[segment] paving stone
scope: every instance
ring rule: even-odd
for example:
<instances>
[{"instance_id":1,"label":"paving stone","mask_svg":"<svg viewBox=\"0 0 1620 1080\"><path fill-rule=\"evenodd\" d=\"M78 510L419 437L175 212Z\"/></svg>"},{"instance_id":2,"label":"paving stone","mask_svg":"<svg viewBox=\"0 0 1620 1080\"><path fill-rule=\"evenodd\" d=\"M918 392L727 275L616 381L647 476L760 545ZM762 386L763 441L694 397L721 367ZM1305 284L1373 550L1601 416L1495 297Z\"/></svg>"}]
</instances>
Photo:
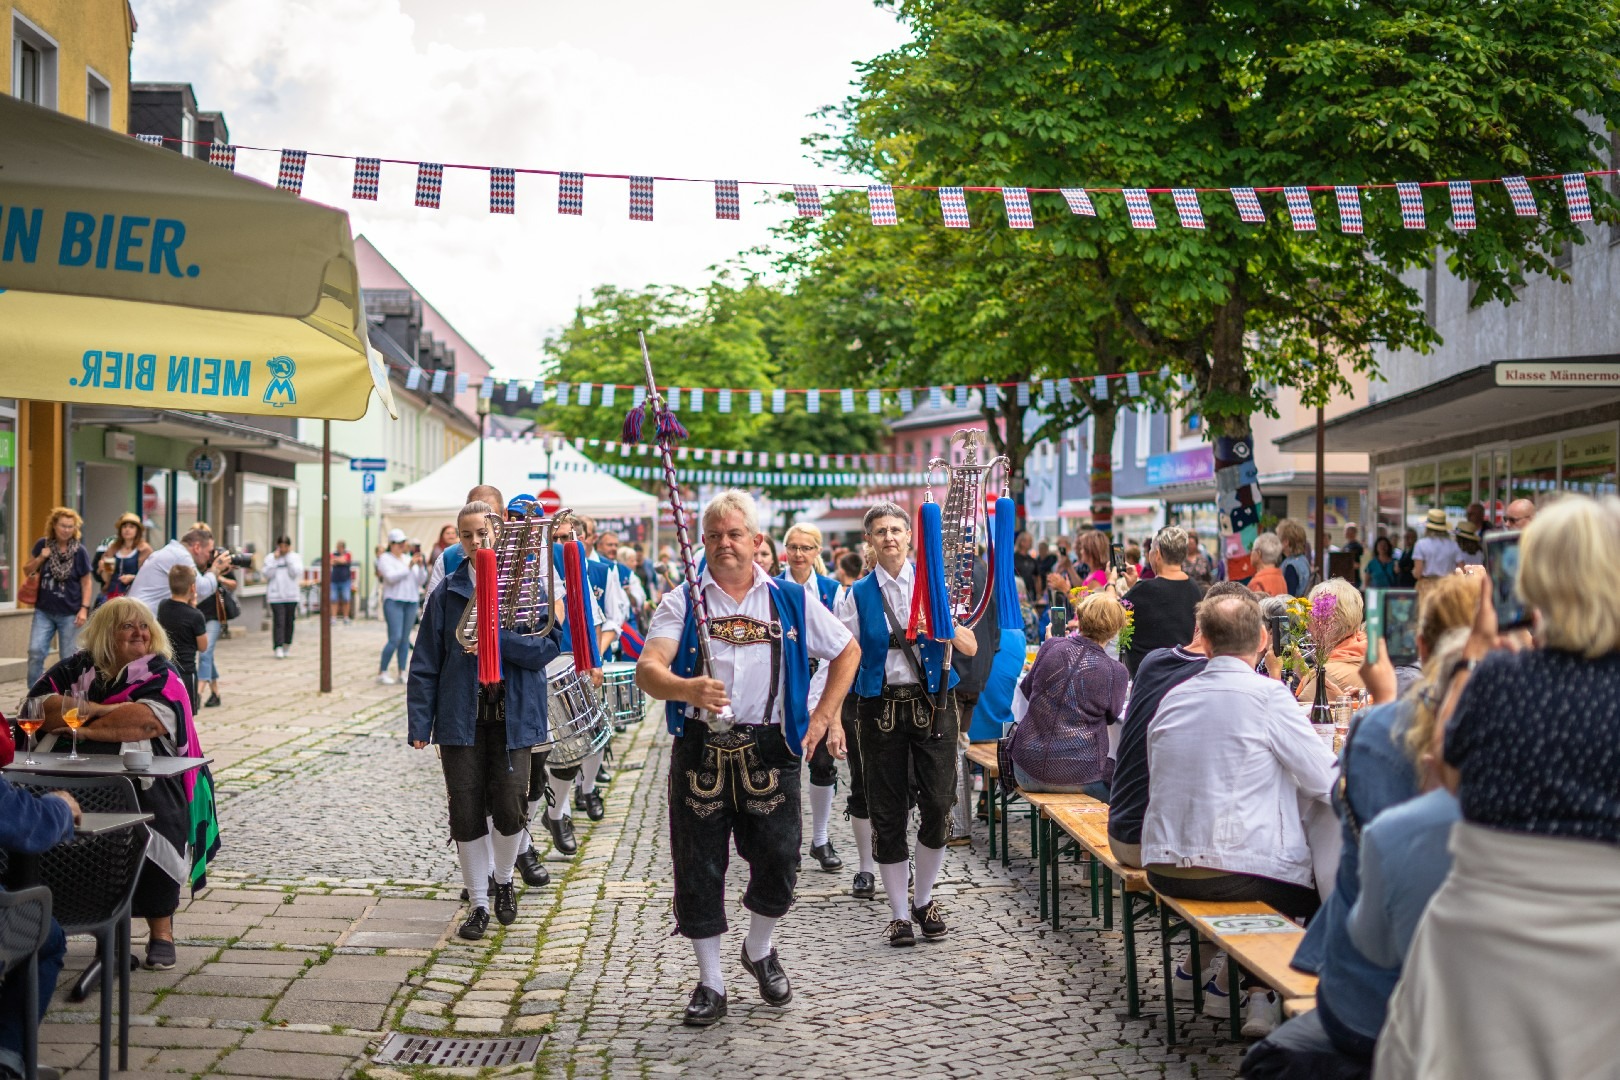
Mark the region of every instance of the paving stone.
<instances>
[{"instance_id":1,"label":"paving stone","mask_svg":"<svg viewBox=\"0 0 1620 1080\"><path fill-rule=\"evenodd\" d=\"M401 933L358 931L349 935L345 943L351 946L369 948L397 948L430 949L437 945L443 933L442 929L432 933Z\"/></svg>"},{"instance_id":2,"label":"paving stone","mask_svg":"<svg viewBox=\"0 0 1620 1080\"><path fill-rule=\"evenodd\" d=\"M276 1004L270 1015L272 1020L293 1023L324 1024L368 1031L379 1030L386 1011L385 1004L328 1001L312 999L284 999Z\"/></svg>"},{"instance_id":3,"label":"paving stone","mask_svg":"<svg viewBox=\"0 0 1620 1080\"><path fill-rule=\"evenodd\" d=\"M398 987L396 982L367 982L337 979L304 979L297 982L288 989L282 1001L309 1001L352 1002L374 1004L386 1004L392 999Z\"/></svg>"},{"instance_id":4,"label":"paving stone","mask_svg":"<svg viewBox=\"0 0 1620 1080\"><path fill-rule=\"evenodd\" d=\"M314 1053L355 1056L364 1054L370 1040L364 1037L322 1034L266 1029L249 1034L242 1044L245 1048L302 1053Z\"/></svg>"},{"instance_id":5,"label":"paving stone","mask_svg":"<svg viewBox=\"0 0 1620 1080\"><path fill-rule=\"evenodd\" d=\"M168 995L149 1010L160 1016L203 1018L209 1020L259 1020L264 1015L268 1002L262 998L244 998L174 993Z\"/></svg>"},{"instance_id":6,"label":"paving stone","mask_svg":"<svg viewBox=\"0 0 1620 1080\"><path fill-rule=\"evenodd\" d=\"M215 994L242 997L276 997L291 984L291 978L241 976L210 974L195 974L184 977L176 986L177 991L192 994Z\"/></svg>"},{"instance_id":7,"label":"paving stone","mask_svg":"<svg viewBox=\"0 0 1620 1080\"><path fill-rule=\"evenodd\" d=\"M333 956L324 963L311 968L305 977L313 980L334 979L403 982L412 969L419 966L419 961L408 957L384 956ZM456 989L461 989L460 984L456 984Z\"/></svg>"},{"instance_id":8,"label":"paving stone","mask_svg":"<svg viewBox=\"0 0 1620 1080\"><path fill-rule=\"evenodd\" d=\"M245 1048L231 1051L218 1065L215 1071L229 1075L274 1077L307 1078L311 1080L340 1080L350 1063L350 1057L309 1054L287 1054L266 1050Z\"/></svg>"}]
</instances>

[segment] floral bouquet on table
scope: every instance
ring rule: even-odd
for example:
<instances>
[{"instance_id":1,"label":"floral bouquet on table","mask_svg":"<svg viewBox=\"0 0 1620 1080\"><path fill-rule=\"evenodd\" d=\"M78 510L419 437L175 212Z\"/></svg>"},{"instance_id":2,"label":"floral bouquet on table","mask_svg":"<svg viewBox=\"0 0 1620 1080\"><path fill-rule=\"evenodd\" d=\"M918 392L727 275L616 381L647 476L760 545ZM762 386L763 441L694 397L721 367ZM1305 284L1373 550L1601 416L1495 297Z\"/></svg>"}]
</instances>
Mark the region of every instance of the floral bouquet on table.
<instances>
[{"instance_id":1,"label":"floral bouquet on table","mask_svg":"<svg viewBox=\"0 0 1620 1080\"><path fill-rule=\"evenodd\" d=\"M1125 613L1125 622L1115 639L1119 653L1123 654L1129 649L1134 633L1134 605L1125 597L1115 597ZM1069 591L1070 605L1077 608L1081 600L1099 590L1090 586L1080 586Z\"/></svg>"},{"instance_id":2,"label":"floral bouquet on table","mask_svg":"<svg viewBox=\"0 0 1620 1080\"><path fill-rule=\"evenodd\" d=\"M1324 670L1336 613L1337 599L1333 594L1325 591L1307 603L1306 622L1313 646L1313 664L1316 678L1314 699L1311 712L1311 723L1316 724L1333 724L1327 696L1327 681Z\"/></svg>"}]
</instances>

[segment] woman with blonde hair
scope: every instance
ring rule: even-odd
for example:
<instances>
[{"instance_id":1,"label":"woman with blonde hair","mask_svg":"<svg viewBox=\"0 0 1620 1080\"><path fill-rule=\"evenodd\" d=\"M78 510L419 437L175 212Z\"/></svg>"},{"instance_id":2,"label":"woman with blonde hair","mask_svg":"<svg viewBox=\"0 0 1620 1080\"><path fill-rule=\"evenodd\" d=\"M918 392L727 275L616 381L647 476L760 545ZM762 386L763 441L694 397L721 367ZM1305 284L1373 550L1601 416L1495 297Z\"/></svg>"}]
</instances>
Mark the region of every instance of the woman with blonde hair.
<instances>
[{"instance_id":1,"label":"woman with blonde hair","mask_svg":"<svg viewBox=\"0 0 1620 1080\"><path fill-rule=\"evenodd\" d=\"M1360 672L1367 653L1367 640L1363 627L1364 605L1360 592L1354 585L1342 578L1332 578L1319 584L1310 591L1309 598L1313 607L1331 602L1333 611L1325 641L1315 643L1317 650L1327 656L1323 665L1329 701L1342 696L1352 689L1364 689L1366 685ZM1318 673L1313 669L1302 679L1296 696L1302 703L1314 700Z\"/></svg>"},{"instance_id":2,"label":"woman with blonde hair","mask_svg":"<svg viewBox=\"0 0 1620 1080\"><path fill-rule=\"evenodd\" d=\"M783 571L777 576L782 580L791 580L814 592L830 611L833 607L839 585L837 580L827 575L826 568L821 555L823 536L819 528L809 522L799 522L790 527L784 538Z\"/></svg>"},{"instance_id":3,"label":"woman with blonde hair","mask_svg":"<svg viewBox=\"0 0 1620 1080\"><path fill-rule=\"evenodd\" d=\"M190 695L179 672L172 666L170 642L156 617L144 603L129 597L117 597L99 606L82 633L82 650L52 667L30 688L29 697L42 699L46 751L68 731L63 712L77 708L81 754L115 756L126 750L149 750L158 757L201 756L192 715ZM176 964L172 917L178 906L180 885L189 882L193 890L205 884L207 863L219 846L211 779L204 769L179 778L148 778L136 787L141 808L154 815L147 855L136 884L131 914L148 920L149 932L145 963L150 970L168 970Z\"/></svg>"},{"instance_id":4,"label":"woman with blonde hair","mask_svg":"<svg viewBox=\"0 0 1620 1080\"><path fill-rule=\"evenodd\" d=\"M32 556L24 566L24 572L36 589L27 660L27 679L30 685L39 679L54 637L61 659L74 653L76 640L90 613L93 581L91 560L81 541L82 518L71 508L59 506L52 509L47 519L43 536L33 545Z\"/></svg>"},{"instance_id":5,"label":"woman with blonde hair","mask_svg":"<svg viewBox=\"0 0 1620 1080\"><path fill-rule=\"evenodd\" d=\"M1106 654L1105 648L1126 624L1127 612L1112 587L1084 596L1075 607L1076 634L1052 638L1043 644L1013 698L1012 713L1019 718L1012 736L1004 742L1001 754L1020 788L1031 791L1083 794L1107 802L1115 763L1109 757L1108 726L1118 722L1123 712L1129 676L1124 664Z\"/></svg>"},{"instance_id":6,"label":"woman with blonde hair","mask_svg":"<svg viewBox=\"0 0 1620 1080\"><path fill-rule=\"evenodd\" d=\"M1304 597L1311 590L1311 553L1304 526L1294 519L1286 518L1276 523L1275 532L1282 545L1283 560L1281 566L1289 594L1295 597Z\"/></svg>"}]
</instances>

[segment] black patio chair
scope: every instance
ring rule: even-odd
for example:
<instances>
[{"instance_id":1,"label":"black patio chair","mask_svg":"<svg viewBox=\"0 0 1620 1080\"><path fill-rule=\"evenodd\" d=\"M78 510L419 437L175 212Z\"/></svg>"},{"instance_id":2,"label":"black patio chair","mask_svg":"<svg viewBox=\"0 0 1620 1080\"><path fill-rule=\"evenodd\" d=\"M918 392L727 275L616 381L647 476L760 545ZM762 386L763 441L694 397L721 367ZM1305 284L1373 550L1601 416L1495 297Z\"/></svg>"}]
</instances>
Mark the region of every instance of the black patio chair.
<instances>
[{"instance_id":1,"label":"black patio chair","mask_svg":"<svg viewBox=\"0 0 1620 1080\"><path fill-rule=\"evenodd\" d=\"M38 954L51 931L51 895L47 887L37 886L13 892L0 890L0 979L15 975L24 981L25 1014L23 1018L23 1075L26 1080L35 1080L38 1061Z\"/></svg>"},{"instance_id":2,"label":"black patio chair","mask_svg":"<svg viewBox=\"0 0 1620 1080\"><path fill-rule=\"evenodd\" d=\"M66 933L92 936L98 945L94 963L100 966L100 1077L105 1080L110 1076L113 1004L112 973L117 972L119 1071L128 1069L129 975L131 952L130 915L133 895L149 841L149 831L143 826L95 836L80 836L39 856L40 882L50 889L56 919ZM14 786L39 793L62 789L72 795L86 813L134 813L140 809L132 782L126 777L64 777L10 772L6 778Z\"/></svg>"}]
</instances>

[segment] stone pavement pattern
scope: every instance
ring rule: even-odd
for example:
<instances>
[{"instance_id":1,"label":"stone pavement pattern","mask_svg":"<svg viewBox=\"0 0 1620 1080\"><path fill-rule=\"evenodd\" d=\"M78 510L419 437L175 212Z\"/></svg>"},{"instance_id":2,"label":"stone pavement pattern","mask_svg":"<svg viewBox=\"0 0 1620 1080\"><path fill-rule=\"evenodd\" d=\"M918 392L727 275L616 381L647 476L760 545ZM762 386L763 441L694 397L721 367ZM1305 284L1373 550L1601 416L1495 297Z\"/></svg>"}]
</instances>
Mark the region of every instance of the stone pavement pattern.
<instances>
[{"instance_id":1,"label":"stone pavement pattern","mask_svg":"<svg viewBox=\"0 0 1620 1080\"><path fill-rule=\"evenodd\" d=\"M385 1031L484 1036L550 1033L536 1066L509 1070L537 1075L982 1075L998 1067L1023 1075L1232 1077L1243 1048L1224 1039L1213 1020L1194 1020L1175 1049L1164 1047L1156 979L1157 932L1139 936L1145 995L1143 1018L1126 1018L1120 934L1094 926L1077 871L1066 875L1064 931L1040 922L1025 823L1016 817L1011 870L986 860L981 823L972 849L952 849L937 893L952 928L947 940L896 951L882 941L887 905L848 897L848 873L803 872L797 905L779 927L777 943L796 994L786 1009L766 1007L735 958L748 915L740 906L744 867L735 861L730 881L734 924L724 951L731 1015L714 1029L685 1029L678 1017L697 975L687 942L671 934L665 787L668 738L659 722L639 724L617 740L619 767L602 823L579 820L580 853L570 861L547 851L553 884L521 894L518 921L475 944L457 939L459 875L444 829L444 795L437 760L404 743L403 689L372 683L383 634L377 623L335 627L334 694L316 694L316 626L301 619L293 658L278 662L260 632L220 643L223 707L202 711L199 736L215 761L224 845L208 888L184 903L176 921L180 958L175 971L132 975L131 1076L395 1078L428 1070L393 1070L368 1061ZM43 1058L75 1078L95 1075L97 998L75 1006L64 995L92 949L76 940L43 1033ZM835 816L833 841L851 862L854 848L847 824ZM0 684L0 700L16 700L23 688Z\"/></svg>"}]
</instances>

